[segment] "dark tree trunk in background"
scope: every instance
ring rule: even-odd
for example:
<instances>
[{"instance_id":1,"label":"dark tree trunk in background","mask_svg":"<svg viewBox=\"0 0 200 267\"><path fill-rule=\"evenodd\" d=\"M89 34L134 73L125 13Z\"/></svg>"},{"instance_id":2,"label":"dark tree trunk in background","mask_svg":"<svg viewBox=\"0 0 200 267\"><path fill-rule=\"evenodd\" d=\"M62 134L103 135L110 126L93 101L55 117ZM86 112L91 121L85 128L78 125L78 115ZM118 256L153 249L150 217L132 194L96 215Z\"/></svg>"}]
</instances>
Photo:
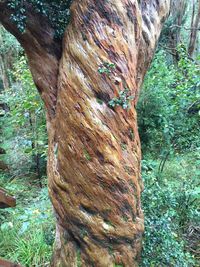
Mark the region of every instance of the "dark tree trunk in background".
<instances>
[{"instance_id":1,"label":"dark tree trunk in background","mask_svg":"<svg viewBox=\"0 0 200 267\"><path fill-rule=\"evenodd\" d=\"M190 56L191 57L192 57L194 53L197 40L197 34L200 29L199 30L200 22L200 0L198 0L197 3L197 13L195 16L195 4L193 1L193 13L191 23L191 30L189 42L188 53Z\"/></svg>"},{"instance_id":2,"label":"dark tree trunk in background","mask_svg":"<svg viewBox=\"0 0 200 267\"><path fill-rule=\"evenodd\" d=\"M28 56L33 77L47 108L47 123L49 139L49 158L48 165L49 191L56 215L57 221L56 246L52 266L84 266L107 267L118 265L129 267L137 266L141 248L141 240L144 228L143 215L140 203L140 196L143 187L140 174L141 151L137 127L136 105L140 87L153 55L163 22L169 11L169 1L161 0L144 1L124 0L97 1L93 0L74 0L71 9L71 21L67 28L64 36L62 53L56 53L60 48L59 44L55 44L49 33L44 39L55 53L49 53L40 39L44 22L37 19L38 32L33 35L28 22L26 33L21 36L14 26L10 24L6 11L2 12L1 20L5 27L15 35L25 48ZM114 98L119 98L119 91L126 91L132 97L130 109L124 109L120 106L110 107L109 102ZM49 27L46 31L52 32ZM111 68L108 64L113 64Z\"/></svg>"},{"instance_id":3,"label":"dark tree trunk in background","mask_svg":"<svg viewBox=\"0 0 200 267\"><path fill-rule=\"evenodd\" d=\"M172 26L168 37L169 39L169 47L172 52L173 58L174 63L177 63L179 60L179 54L177 50L177 47L181 40L180 39L181 31L183 23L185 19L186 9L187 9L188 1L186 0L172 0L171 3L171 17L173 21L173 25Z\"/></svg>"}]
</instances>

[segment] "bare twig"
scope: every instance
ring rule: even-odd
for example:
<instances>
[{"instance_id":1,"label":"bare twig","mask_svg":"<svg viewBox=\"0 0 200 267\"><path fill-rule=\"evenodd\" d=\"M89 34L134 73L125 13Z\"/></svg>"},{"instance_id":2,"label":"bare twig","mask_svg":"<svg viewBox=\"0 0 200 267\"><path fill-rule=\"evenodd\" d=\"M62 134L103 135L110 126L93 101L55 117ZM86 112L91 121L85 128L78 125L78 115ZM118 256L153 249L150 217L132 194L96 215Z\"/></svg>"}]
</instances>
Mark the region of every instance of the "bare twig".
<instances>
[{"instance_id":1,"label":"bare twig","mask_svg":"<svg viewBox=\"0 0 200 267\"><path fill-rule=\"evenodd\" d=\"M199 26L198 28L192 27L189 28L182 25L174 25L176 24L173 25L169 27L170 29L177 28L182 28L186 30L190 30L188 31L193 30L198 30L196 31L200 30Z\"/></svg>"}]
</instances>

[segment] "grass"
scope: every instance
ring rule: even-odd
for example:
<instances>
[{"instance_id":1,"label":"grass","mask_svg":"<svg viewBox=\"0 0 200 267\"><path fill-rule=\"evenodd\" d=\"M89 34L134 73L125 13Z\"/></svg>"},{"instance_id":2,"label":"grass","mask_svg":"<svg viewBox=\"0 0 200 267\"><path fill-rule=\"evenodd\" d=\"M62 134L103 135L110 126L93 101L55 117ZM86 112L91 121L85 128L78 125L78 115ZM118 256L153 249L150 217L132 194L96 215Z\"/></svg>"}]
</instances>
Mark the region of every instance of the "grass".
<instances>
[{"instance_id":1,"label":"grass","mask_svg":"<svg viewBox=\"0 0 200 267\"><path fill-rule=\"evenodd\" d=\"M2 222L0 225L0 257L4 258L11 261L19 263L23 266L33 266L40 267L49 266L52 253L52 247L54 239L54 229L55 225L53 218L51 205L48 198L47 189L41 189L32 184L28 177L25 179L16 179L10 182L7 175L0 174L0 184L3 186L17 197L17 207L10 209L0 210L0 221Z\"/></svg>"},{"instance_id":2,"label":"grass","mask_svg":"<svg viewBox=\"0 0 200 267\"><path fill-rule=\"evenodd\" d=\"M164 267L194 267L198 266L195 252L190 250L190 240L187 236L188 229L195 227L199 224L200 218L198 209L199 203L199 185L200 169L199 171L200 157L198 151L181 155L177 154L167 160L162 174L158 172L159 161L153 158L149 158L143 161L143 177L145 184L145 189L142 198L143 207L145 215L145 223L146 230L143 247L141 267L159 266ZM39 267L49 266L51 257L55 231L51 205L47 193L47 188L40 189L27 177L19 179L15 179L11 181L9 175L0 174L0 184L10 192L17 196L17 207L13 209L0 210L0 257L19 263L24 266L30 267L34 266ZM77 257L77 264L81 267L80 255L78 252ZM192 239L192 243L197 242Z\"/></svg>"}]
</instances>

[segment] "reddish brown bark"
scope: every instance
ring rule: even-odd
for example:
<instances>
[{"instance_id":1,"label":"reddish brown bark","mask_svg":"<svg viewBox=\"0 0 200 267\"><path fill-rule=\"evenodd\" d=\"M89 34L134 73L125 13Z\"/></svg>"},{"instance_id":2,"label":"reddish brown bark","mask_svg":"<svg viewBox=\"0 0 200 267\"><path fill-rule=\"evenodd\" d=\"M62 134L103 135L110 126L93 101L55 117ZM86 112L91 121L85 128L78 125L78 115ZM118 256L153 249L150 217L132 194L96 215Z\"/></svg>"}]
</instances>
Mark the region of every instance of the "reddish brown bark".
<instances>
[{"instance_id":1,"label":"reddish brown bark","mask_svg":"<svg viewBox=\"0 0 200 267\"><path fill-rule=\"evenodd\" d=\"M15 197L12 196L8 194L9 193L4 190L5 189L0 188L0 208L1 208L15 207L16 205L16 201Z\"/></svg>"},{"instance_id":2,"label":"reddish brown bark","mask_svg":"<svg viewBox=\"0 0 200 267\"><path fill-rule=\"evenodd\" d=\"M57 229L55 251L52 266L84 266L107 267L119 265L129 267L137 266L141 248L141 240L144 228L140 199L141 192L143 187L140 175L140 164L141 156L135 107L138 97L140 87L153 55L162 24L168 13L169 7L169 1L163 0L142 1L128 0L99 0L74 0L71 9L71 21L67 28L63 43L62 57L59 63L59 76L56 69L56 75L58 83L54 88L53 94L56 98L53 116L48 116L49 152L48 170L49 184L49 191L56 215L57 221ZM114 97L119 98L119 93L126 89L132 98L130 109L123 109L120 105L113 108L108 104ZM37 64L31 64L32 72L36 73L35 80L40 73L45 80L49 72L40 71ZM36 48L32 46L33 51L26 50L30 58L37 63L38 57L34 57L34 52ZM108 67L107 73L101 73L97 70L104 68L109 64L114 64L112 68ZM44 99L53 91L46 88ZM47 109L52 103L47 101ZM39 62L43 57L41 52ZM28 36L25 42L29 41Z\"/></svg>"},{"instance_id":3,"label":"reddish brown bark","mask_svg":"<svg viewBox=\"0 0 200 267\"><path fill-rule=\"evenodd\" d=\"M13 263L9 261L3 260L5 259L0 259L0 267L23 267L15 263Z\"/></svg>"},{"instance_id":4,"label":"reddish brown bark","mask_svg":"<svg viewBox=\"0 0 200 267\"><path fill-rule=\"evenodd\" d=\"M141 7L134 1L111 1L74 1L72 7L72 18L64 38L63 54L60 66L56 119L49 131L50 140L49 175L49 190L58 219L57 244L57 252L53 266L77 266L79 261L85 266L114 266L118 264L132 267L137 265L141 247L141 239L143 232L143 215L140 203L140 196L143 185L140 176L140 148L135 107L137 101L139 88L152 57L161 26L161 21L166 15L166 7L153 1L145 3ZM134 99L129 110L123 110L122 107L110 108L109 101L114 97L118 97L120 91L125 89L129 89ZM116 67L109 75L97 73L99 69L106 63L114 63Z\"/></svg>"}]
</instances>

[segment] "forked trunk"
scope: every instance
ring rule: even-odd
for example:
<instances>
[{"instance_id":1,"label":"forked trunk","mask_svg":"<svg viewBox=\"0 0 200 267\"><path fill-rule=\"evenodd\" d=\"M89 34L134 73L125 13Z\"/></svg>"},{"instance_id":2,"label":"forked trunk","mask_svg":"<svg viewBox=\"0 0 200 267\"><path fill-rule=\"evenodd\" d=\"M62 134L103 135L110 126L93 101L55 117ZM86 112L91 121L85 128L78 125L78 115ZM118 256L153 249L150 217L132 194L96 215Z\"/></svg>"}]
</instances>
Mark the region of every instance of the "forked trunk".
<instances>
[{"instance_id":1,"label":"forked trunk","mask_svg":"<svg viewBox=\"0 0 200 267\"><path fill-rule=\"evenodd\" d=\"M71 22L67 29L64 39L63 55L61 60L56 115L54 122L49 126L50 144L48 169L49 173L49 191L57 217L57 228L56 249L52 266L91 266L100 267L121 266L132 267L137 266L141 248L141 240L144 228L140 199L141 192L143 187L140 175L141 152L137 126L137 118L135 108L138 96L139 85L149 64L160 28L158 26L156 36L151 35L149 29L157 24L160 26L160 21L150 20L147 16L142 23L141 10L135 1L93 1L74 1L72 8L72 17ZM159 6L152 6L152 11L158 12ZM144 10L149 11L144 4Z\"/></svg>"},{"instance_id":2,"label":"forked trunk","mask_svg":"<svg viewBox=\"0 0 200 267\"><path fill-rule=\"evenodd\" d=\"M49 138L49 156L48 163L49 191L57 219L57 227L54 257L52 263L52 267L93 267L112 267L117 266L132 267L137 266L141 248L141 240L144 228L143 215L140 202L140 197L143 186L140 175L141 150L137 127L137 118L135 108L137 101L140 87L153 55L162 24L168 13L170 0L150 0L146 1L126 0L73 0L71 8L71 21L67 28L63 42L63 48L61 61L55 49L61 46L54 46L51 28L43 30L41 20L36 20L34 28L34 15L29 16L26 33L21 35L8 19L9 9L6 13L4 1L2 5L5 9L0 9L1 20L5 27L13 33L24 46L29 59L34 80L41 93L47 108L47 122ZM41 33L45 34L46 38L41 39Z\"/></svg>"}]
</instances>

